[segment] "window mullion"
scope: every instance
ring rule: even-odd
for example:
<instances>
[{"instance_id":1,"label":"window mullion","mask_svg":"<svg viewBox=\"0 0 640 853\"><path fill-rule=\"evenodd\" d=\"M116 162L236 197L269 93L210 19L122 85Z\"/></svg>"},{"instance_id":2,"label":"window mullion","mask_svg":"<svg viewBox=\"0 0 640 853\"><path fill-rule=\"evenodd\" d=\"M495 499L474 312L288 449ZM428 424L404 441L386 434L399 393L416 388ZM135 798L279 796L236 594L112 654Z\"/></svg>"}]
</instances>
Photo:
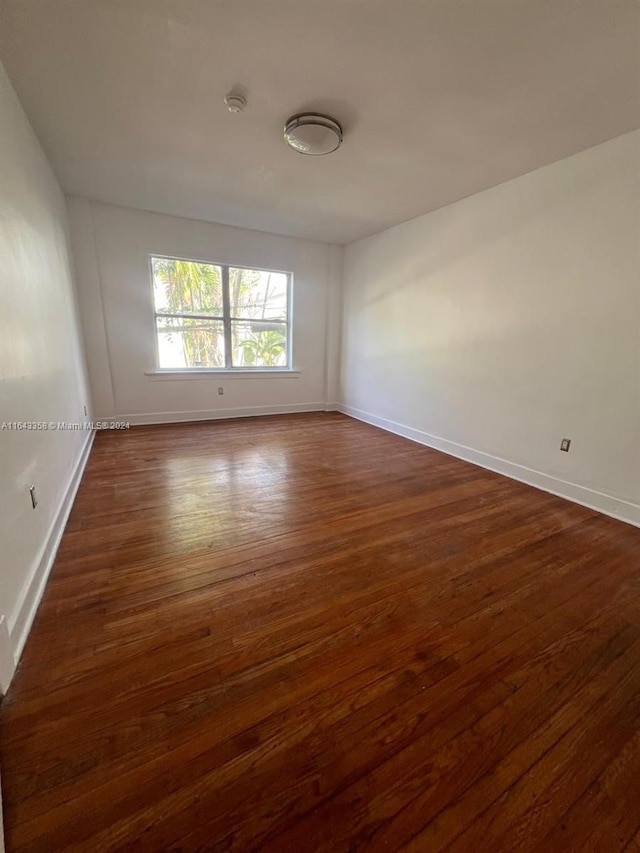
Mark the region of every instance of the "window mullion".
<instances>
[{"instance_id":1,"label":"window mullion","mask_svg":"<svg viewBox=\"0 0 640 853\"><path fill-rule=\"evenodd\" d=\"M228 266L222 266L222 284L223 306L224 339L225 353L225 365L227 369L232 367L231 318L231 313L229 283L229 270Z\"/></svg>"},{"instance_id":2,"label":"window mullion","mask_svg":"<svg viewBox=\"0 0 640 853\"><path fill-rule=\"evenodd\" d=\"M218 315L196 314L184 314L176 313L156 312L156 318L183 319L208 320L223 321L223 317Z\"/></svg>"}]
</instances>

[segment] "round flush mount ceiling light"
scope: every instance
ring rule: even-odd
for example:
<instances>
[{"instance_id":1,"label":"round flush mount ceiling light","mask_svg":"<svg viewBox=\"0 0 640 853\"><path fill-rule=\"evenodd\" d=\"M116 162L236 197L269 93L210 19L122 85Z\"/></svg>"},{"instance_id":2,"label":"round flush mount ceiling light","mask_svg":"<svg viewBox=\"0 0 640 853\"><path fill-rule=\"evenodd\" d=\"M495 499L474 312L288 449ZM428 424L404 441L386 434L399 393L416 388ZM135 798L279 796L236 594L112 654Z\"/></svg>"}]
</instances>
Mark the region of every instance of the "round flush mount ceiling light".
<instances>
[{"instance_id":1,"label":"round flush mount ceiling light","mask_svg":"<svg viewBox=\"0 0 640 853\"><path fill-rule=\"evenodd\" d=\"M326 115L311 113L300 113L289 118L284 127L284 139L289 146L299 153L307 155L325 155L333 152L341 145L343 138L343 131L341 125L334 119Z\"/></svg>"}]
</instances>

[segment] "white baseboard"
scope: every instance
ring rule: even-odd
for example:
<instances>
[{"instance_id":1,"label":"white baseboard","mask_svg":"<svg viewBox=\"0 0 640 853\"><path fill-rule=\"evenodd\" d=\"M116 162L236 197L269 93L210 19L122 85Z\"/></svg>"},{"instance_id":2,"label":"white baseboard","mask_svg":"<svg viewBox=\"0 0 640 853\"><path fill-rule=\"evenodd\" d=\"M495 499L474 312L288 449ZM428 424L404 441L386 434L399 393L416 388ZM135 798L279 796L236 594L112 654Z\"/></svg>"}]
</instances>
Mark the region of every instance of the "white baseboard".
<instances>
[{"instance_id":1,"label":"white baseboard","mask_svg":"<svg viewBox=\"0 0 640 853\"><path fill-rule=\"evenodd\" d=\"M492 471L584 506L640 528L640 506L622 499L575 484L486 453L396 422L374 415L344 404L338 404L338 410L346 415Z\"/></svg>"},{"instance_id":2,"label":"white baseboard","mask_svg":"<svg viewBox=\"0 0 640 853\"><path fill-rule=\"evenodd\" d=\"M269 415L303 413L327 410L327 404L323 402L312 402L308 403L276 405L270 406L257 406L223 409L192 411L164 412L126 414L95 419L97 422L118 423L128 423L132 425L147 425L237 418Z\"/></svg>"},{"instance_id":3,"label":"white baseboard","mask_svg":"<svg viewBox=\"0 0 640 853\"><path fill-rule=\"evenodd\" d=\"M9 683L13 676L28 636L61 540L93 443L95 432L90 432L79 456L69 481L59 508L50 527L39 559L17 605L13 619L9 621L8 628L13 667L8 679ZM9 685L3 682L3 693Z\"/></svg>"},{"instance_id":4,"label":"white baseboard","mask_svg":"<svg viewBox=\"0 0 640 853\"><path fill-rule=\"evenodd\" d=\"M15 664L11 644L11 640L8 629L6 617L3 614L0 618L0 694L6 693L15 669Z\"/></svg>"}]
</instances>

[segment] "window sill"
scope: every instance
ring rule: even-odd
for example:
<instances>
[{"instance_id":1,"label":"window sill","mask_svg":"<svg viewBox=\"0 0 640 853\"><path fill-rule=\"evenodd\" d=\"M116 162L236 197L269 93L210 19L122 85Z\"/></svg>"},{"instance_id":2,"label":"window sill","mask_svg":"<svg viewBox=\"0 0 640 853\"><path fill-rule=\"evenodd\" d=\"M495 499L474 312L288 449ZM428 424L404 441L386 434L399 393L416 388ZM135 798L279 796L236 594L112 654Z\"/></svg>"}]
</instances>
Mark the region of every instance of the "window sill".
<instances>
[{"instance_id":1,"label":"window sill","mask_svg":"<svg viewBox=\"0 0 640 853\"><path fill-rule=\"evenodd\" d=\"M221 379L263 379L267 377L276 378L299 378L300 374L299 370L280 368L272 369L252 369L248 370L234 369L158 369L145 371L145 376L152 380L173 380L212 379L216 378Z\"/></svg>"}]
</instances>

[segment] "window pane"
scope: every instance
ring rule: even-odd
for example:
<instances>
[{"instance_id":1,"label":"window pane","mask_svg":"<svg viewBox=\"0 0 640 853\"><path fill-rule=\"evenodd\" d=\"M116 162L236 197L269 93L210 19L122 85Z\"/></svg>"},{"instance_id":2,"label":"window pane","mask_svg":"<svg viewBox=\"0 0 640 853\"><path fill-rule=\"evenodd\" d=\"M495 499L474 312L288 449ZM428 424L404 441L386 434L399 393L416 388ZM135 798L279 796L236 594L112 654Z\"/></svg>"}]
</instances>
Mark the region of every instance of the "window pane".
<instances>
[{"instance_id":1,"label":"window pane","mask_svg":"<svg viewBox=\"0 0 640 853\"><path fill-rule=\"evenodd\" d=\"M232 321L232 358L234 367L281 367L287 365L286 342L286 324L259 322Z\"/></svg>"},{"instance_id":2,"label":"window pane","mask_svg":"<svg viewBox=\"0 0 640 853\"><path fill-rule=\"evenodd\" d=\"M283 273L233 268L229 268L229 283L231 316L236 318L253 319L278 319L283 321L287 319L287 292L288 276Z\"/></svg>"},{"instance_id":3,"label":"window pane","mask_svg":"<svg viewBox=\"0 0 640 853\"><path fill-rule=\"evenodd\" d=\"M216 265L176 259L152 258L155 310L164 313L207 314L222 316L222 277L221 268Z\"/></svg>"},{"instance_id":4,"label":"window pane","mask_svg":"<svg viewBox=\"0 0 640 853\"><path fill-rule=\"evenodd\" d=\"M222 320L205 320L156 317L157 329L159 364L160 368L225 368L224 328Z\"/></svg>"}]
</instances>

